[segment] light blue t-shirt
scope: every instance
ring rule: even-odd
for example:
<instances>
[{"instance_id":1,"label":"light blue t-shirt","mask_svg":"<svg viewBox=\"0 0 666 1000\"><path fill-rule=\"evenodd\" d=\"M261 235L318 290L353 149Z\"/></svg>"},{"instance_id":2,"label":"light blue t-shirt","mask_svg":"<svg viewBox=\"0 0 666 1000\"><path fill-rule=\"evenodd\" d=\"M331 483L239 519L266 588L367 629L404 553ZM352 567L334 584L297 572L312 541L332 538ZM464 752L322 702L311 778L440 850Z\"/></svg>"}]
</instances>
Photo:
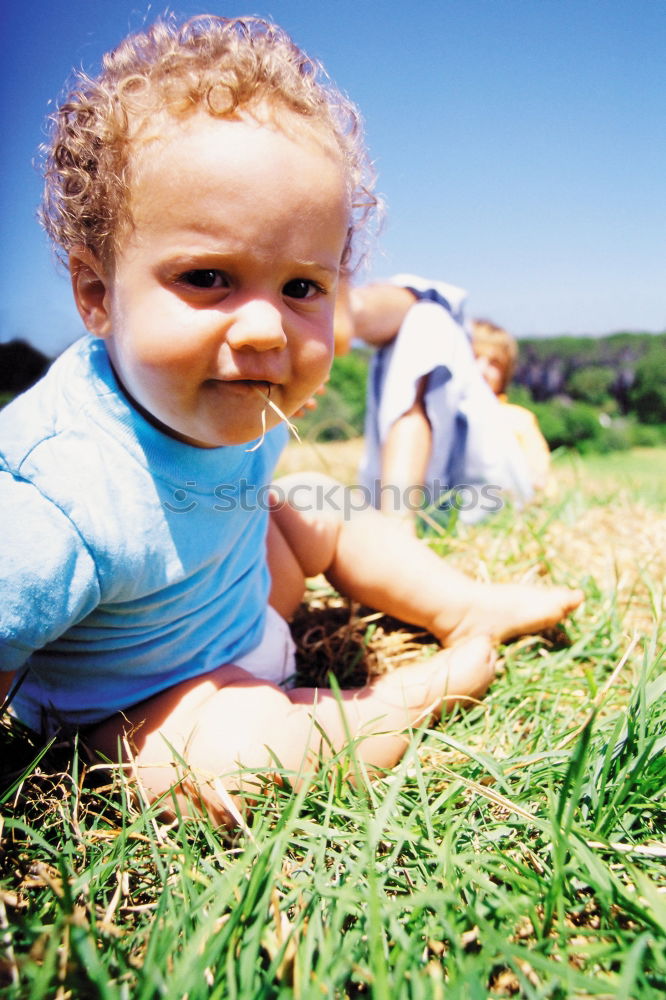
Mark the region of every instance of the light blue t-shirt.
<instances>
[{"instance_id":1,"label":"light blue t-shirt","mask_svg":"<svg viewBox=\"0 0 666 1000\"><path fill-rule=\"evenodd\" d=\"M72 725L96 722L180 681L210 671L252 650L261 640L270 584L265 551L269 483L287 435L283 425L268 433L258 450L248 451L252 443L212 449L197 448L171 438L147 422L127 400L115 379L103 341L85 336L56 360L42 381L0 412L0 667L5 671L29 668L12 705L19 718L35 729L53 729L60 721Z\"/></svg>"}]
</instances>

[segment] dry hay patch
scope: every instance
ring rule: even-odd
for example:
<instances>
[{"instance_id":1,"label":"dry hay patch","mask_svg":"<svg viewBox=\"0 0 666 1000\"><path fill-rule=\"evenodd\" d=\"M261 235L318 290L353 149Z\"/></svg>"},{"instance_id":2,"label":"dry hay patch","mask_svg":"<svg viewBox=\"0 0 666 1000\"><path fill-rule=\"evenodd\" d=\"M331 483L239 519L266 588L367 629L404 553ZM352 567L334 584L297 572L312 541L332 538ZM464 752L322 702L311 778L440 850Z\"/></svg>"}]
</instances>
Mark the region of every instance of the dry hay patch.
<instances>
[{"instance_id":1,"label":"dry hay patch","mask_svg":"<svg viewBox=\"0 0 666 1000\"><path fill-rule=\"evenodd\" d=\"M438 643L432 635L391 617L364 607L341 597L330 588L322 577L314 581L313 588L291 621L291 631L297 648L296 657L297 665L296 684L300 686L329 687L329 675L333 674L342 688L359 687L367 683L368 678L394 669L435 649Z\"/></svg>"},{"instance_id":2,"label":"dry hay patch","mask_svg":"<svg viewBox=\"0 0 666 1000\"><path fill-rule=\"evenodd\" d=\"M324 473L347 485L358 483L359 468L364 446L362 437L347 440L321 443L307 439L296 442L290 441L283 452L276 471L276 477L299 472L313 472Z\"/></svg>"},{"instance_id":3,"label":"dry hay patch","mask_svg":"<svg viewBox=\"0 0 666 1000\"><path fill-rule=\"evenodd\" d=\"M604 505L570 503L554 514L551 508L535 506L515 516L508 526L498 530L492 518L476 526L459 525L455 533L434 543L449 563L474 578L488 582L518 582L548 585L554 583L583 588L605 607L613 605L624 630L629 634L652 635L656 626L663 631L664 615L664 584L666 580L666 515L641 502L626 497Z\"/></svg>"},{"instance_id":4,"label":"dry hay patch","mask_svg":"<svg viewBox=\"0 0 666 1000\"><path fill-rule=\"evenodd\" d=\"M666 516L638 503L626 503L621 506L590 507L579 516L574 530L566 533L566 550L568 560L584 574L592 578L604 593L614 596L621 621L627 630L642 635L651 634L658 622L664 622L664 582L666 578Z\"/></svg>"}]
</instances>

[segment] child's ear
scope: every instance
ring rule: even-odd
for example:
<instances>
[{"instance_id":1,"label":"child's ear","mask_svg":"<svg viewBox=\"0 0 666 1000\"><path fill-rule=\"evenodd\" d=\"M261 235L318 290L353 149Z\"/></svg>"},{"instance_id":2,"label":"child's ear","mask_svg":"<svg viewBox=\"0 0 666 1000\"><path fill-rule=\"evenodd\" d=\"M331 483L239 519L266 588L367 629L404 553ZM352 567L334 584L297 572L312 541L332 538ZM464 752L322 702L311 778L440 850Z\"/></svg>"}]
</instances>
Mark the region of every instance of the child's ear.
<instances>
[{"instance_id":1,"label":"child's ear","mask_svg":"<svg viewBox=\"0 0 666 1000\"><path fill-rule=\"evenodd\" d=\"M93 252L84 247L73 249L69 256L69 267L74 297L77 308L88 331L100 337L106 337L111 332L110 281L106 270Z\"/></svg>"}]
</instances>

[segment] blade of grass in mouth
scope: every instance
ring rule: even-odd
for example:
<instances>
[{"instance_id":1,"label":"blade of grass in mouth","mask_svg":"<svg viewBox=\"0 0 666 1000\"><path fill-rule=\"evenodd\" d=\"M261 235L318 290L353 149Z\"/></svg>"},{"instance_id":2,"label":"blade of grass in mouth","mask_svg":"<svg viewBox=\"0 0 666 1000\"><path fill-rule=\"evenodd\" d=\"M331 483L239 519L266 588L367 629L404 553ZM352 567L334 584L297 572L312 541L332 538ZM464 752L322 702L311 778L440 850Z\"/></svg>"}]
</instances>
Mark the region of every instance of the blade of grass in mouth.
<instances>
[{"instance_id":1,"label":"blade of grass in mouth","mask_svg":"<svg viewBox=\"0 0 666 1000\"><path fill-rule=\"evenodd\" d=\"M300 443L300 438L297 430L295 426L282 411L270 398L270 386L269 384L266 393L257 387L253 390L264 400L265 405L262 411L261 417L262 421L262 431L260 439L253 447L246 449L247 452L253 452L259 448L264 442L266 431L266 410L269 406L287 426L289 430Z\"/></svg>"}]
</instances>

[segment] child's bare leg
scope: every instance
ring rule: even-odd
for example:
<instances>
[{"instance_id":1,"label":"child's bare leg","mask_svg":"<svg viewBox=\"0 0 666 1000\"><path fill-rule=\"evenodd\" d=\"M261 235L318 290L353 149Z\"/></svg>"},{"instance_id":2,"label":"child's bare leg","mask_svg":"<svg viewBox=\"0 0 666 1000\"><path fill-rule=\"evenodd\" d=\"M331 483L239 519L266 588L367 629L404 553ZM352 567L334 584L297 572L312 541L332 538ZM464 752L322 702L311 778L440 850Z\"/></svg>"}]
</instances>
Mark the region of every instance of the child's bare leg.
<instances>
[{"instance_id":1,"label":"child's bare leg","mask_svg":"<svg viewBox=\"0 0 666 1000\"><path fill-rule=\"evenodd\" d=\"M414 530L417 511L413 508L415 487L420 488L424 484L432 446L432 433L423 402L427 380L425 376L419 383L415 400L411 408L403 414L392 424L382 448L381 465L381 484L380 509L383 514L400 519L403 526L407 526Z\"/></svg>"},{"instance_id":2,"label":"child's bare leg","mask_svg":"<svg viewBox=\"0 0 666 1000\"><path fill-rule=\"evenodd\" d=\"M426 546L395 526L392 520L370 510L358 511L344 518L345 490L339 486L339 494L330 494L332 481L324 477L312 477L312 507L306 511L304 487L299 494L299 510L287 504L272 512L274 527L306 577L322 572L340 592L362 603L429 630L447 647L474 635L486 634L499 641L518 635L537 632L557 623L577 607L583 598L581 591L559 586L553 587L524 584L483 584L452 568ZM282 583L279 564L272 561L269 540L269 561L273 574L274 592L271 603L280 598ZM335 500L322 510L314 487L321 483L325 485L319 494ZM298 605L298 597L290 608L288 599L275 606L287 617Z\"/></svg>"},{"instance_id":3,"label":"child's bare leg","mask_svg":"<svg viewBox=\"0 0 666 1000\"><path fill-rule=\"evenodd\" d=\"M486 691L495 676L495 652L488 637L478 636L459 644L453 649L440 651L432 656L378 677L362 689L342 690L339 695L345 712L342 716L337 697L328 689L295 689L288 693L290 700L306 709L308 717L312 717L313 693L315 697L315 718L327 737L327 747L318 742L314 749L327 755L338 751L348 743L350 735L357 742L357 754L368 766L386 769L393 767L402 756L407 744L405 730L433 719L457 705L468 706L476 702Z\"/></svg>"},{"instance_id":4,"label":"child's bare leg","mask_svg":"<svg viewBox=\"0 0 666 1000\"><path fill-rule=\"evenodd\" d=\"M240 793L255 794L261 783L274 777L278 762L295 780L353 741L358 758L371 768L390 768L400 759L407 745L406 728L417 726L458 702L468 702L483 694L494 674L494 657L488 640L480 637L378 678L363 688L341 692L340 702L330 690L303 688L285 692L235 666L225 666L201 678L182 683L95 727L85 736L90 749L99 751L112 760L117 759L118 741L132 746L132 755L122 752L123 759L131 758L136 775L151 801L171 791L176 796L184 816L192 813L192 804L203 803L217 822L233 825L233 810L228 797L242 813L246 805ZM172 805L167 794L165 809Z\"/></svg>"}]
</instances>

